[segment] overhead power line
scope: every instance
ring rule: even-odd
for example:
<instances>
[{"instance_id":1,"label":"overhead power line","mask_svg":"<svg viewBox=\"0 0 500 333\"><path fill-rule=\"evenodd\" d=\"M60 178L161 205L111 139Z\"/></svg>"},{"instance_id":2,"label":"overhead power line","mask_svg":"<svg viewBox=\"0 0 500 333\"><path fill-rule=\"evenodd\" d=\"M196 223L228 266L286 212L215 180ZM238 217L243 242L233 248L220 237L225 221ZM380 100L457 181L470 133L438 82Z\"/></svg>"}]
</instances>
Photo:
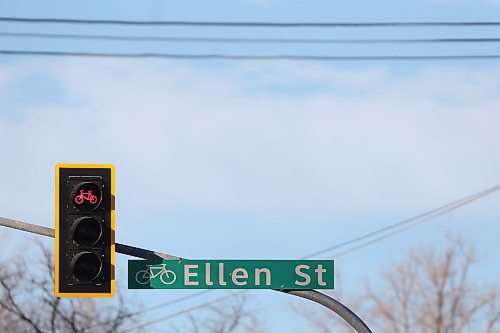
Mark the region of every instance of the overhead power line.
<instances>
[{"instance_id":1,"label":"overhead power line","mask_svg":"<svg viewBox=\"0 0 500 333\"><path fill-rule=\"evenodd\" d=\"M500 59L500 54L473 54L469 55L465 54L445 55L414 55L400 56L392 55L370 56L332 56L310 55L253 55L215 54L180 54L158 53L113 53L91 52L71 52L49 51L5 50L0 50L0 55L9 55L59 57L76 57L99 58L151 58L168 59L191 60L246 60L269 61L287 60L304 61L431 61L476 60L495 60Z\"/></svg>"},{"instance_id":2,"label":"overhead power line","mask_svg":"<svg viewBox=\"0 0 500 333\"><path fill-rule=\"evenodd\" d=\"M418 225L424 223L442 215L447 214L480 199L481 199L499 190L500 190L500 186L498 186L493 188L472 196L468 198L458 201L443 209L439 211L423 217L415 221L407 221L403 224L399 223L400 224L393 226L400 228L395 230L388 233L383 234L380 236L357 245L351 248L345 250L334 255L334 259L340 257L356 251L395 235L401 233Z\"/></svg>"},{"instance_id":3,"label":"overhead power line","mask_svg":"<svg viewBox=\"0 0 500 333\"><path fill-rule=\"evenodd\" d=\"M453 210L455 210L500 190L500 185L497 185L466 197L431 210L393 224L391 224L347 241L331 246L310 254L302 259L307 259L344 247L348 246L373 237L402 227L413 226L417 223L422 223L447 213Z\"/></svg>"},{"instance_id":4,"label":"overhead power line","mask_svg":"<svg viewBox=\"0 0 500 333\"><path fill-rule=\"evenodd\" d=\"M401 44L424 43L495 43L500 42L500 38L425 38L403 39L354 39L310 38L235 38L213 37L186 37L152 36L130 36L118 35L74 34L36 33L7 32L0 32L0 37L29 38L60 39L93 40L118 41L145 42L163 42L186 43L224 43L273 44Z\"/></svg>"},{"instance_id":5,"label":"overhead power line","mask_svg":"<svg viewBox=\"0 0 500 333\"><path fill-rule=\"evenodd\" d=\"M407 230L417 225L428 221L440 216L451 212L500 190L500 185L498 185L469 196L413 217L366 234L321 250L304 257L301 259L306 259L332 250L350 245L379 234L383 235L360 244L334 255L333 258L338 258L378 242L386 238L390 237ZM167 320L180 315L188 313L192 311L218 303L224 299L238 295L250 290L245 290L222 298L217 298L176 313L160 317L150 321L143 323L119 332L121 333L151 325L152 324ZM204 294L208 291L203 291L189 296L192 298ZM153 307L156 309L169 304L165 303ZM150 310L146 309L146 311L138 311L133 314L140 314ZM391 231L387 233L384 232Z\"/></svg>"},{"instance_id":6,"label":"overhead power line","mask_svg":"<svg viewBox=\"0 0 500 333\"><path fill-rule=\"evenodd\" d=\"M493 187L427 212L391 225L385 227L350 240L327 248L302 258L309 258L337 248L346 246L374 236L379 234L383 235L365 242L361 244L334 255L335 258L342 256L360 249L402 232L419 224L455 210L487 196L500 190L500 184ZM54 237L53 229L33 225L0 217L0 225L31 232L51 237ZM235 294L227 296L210 301L171 315L165 316L143 324L136 327L142 327L183 314L188 313L196 309L208 306L227 298L234 296ZM129 316L133 316L169 305L210 292L211 291L205 290L189 296L171 300L169 302L157 305L129 314ZM165 257L174 257L168 255L162 254ZM121 249L122 253L129 253ZM387 231L392 231L389 233L383 233ZM129 247L127 246L121 245L121 247ZM99 326L99 324L91 326Z\"/></svg>"},{"instance_id":7,"label":"overhead power line","mask_svg":"<svg viewBox=\"0 0 500 333\"><path fill-rule=\"evenodd\" d=\"M132 331L136 331L141 328L152 325L152 324L167 320L176 317L180 315L187 314L195 310L203 308L222 301L236 296L241 294L241 292L234 292L234 293L224 296L215 299L204 303L199 304L189 308L179 311L175 313L164 316L139 324L135 325L132 327L127 328L123 330L118 331L119 333L123 333Z\"/></svg>"},{"instance_id":8,"label":"overhead power line","mask_svg":"<svg viewBox=\"0 0 500 333\"><path fill-rule=\"evenodd\" d=\"M277 27L281 28L290 27L310 27L315 28L344 27L428 27L449 26L453 27L458 26L468 27L481 26L500 26L500 21L471 21L449 22L445 21L423 22L253 22L249 21L245 22L239 21L187 21L181 20L149 21L104 19L100 20L81 19L59 18L36 18L14 17L0 17L0 22L32 23L69 24L81 24L92 25L96 24L103 25L128 25L151 26L202 26L225 27Z\"/></svg>"},{"instance_id":9,"label":"overhead power line","mask_svg":"<svg viewBox=\"0 0 500 333\"><path fill-rule=\"evenodd\" d=\"M469 196L397 223L389 225L371 232L313 253L302 258L304 259L312 257L368 239L366 242L357 245L334 255L333 257L337 258L360 249L407 230L420 224L455 210L487 196L500 190L500 185L498 185ZM54 237L52 229L28 224L17 221L6 219L0 217L0 225L6 226L47 236ZM213 291L214 290L205 290L200 292L156 305L128 314L128 316L134 316L163 307L184 301ZM161 321L166 320L221 301L235 295L230 295L213 300L179 312L174 314L162 317L140 325L142 327ZM380 234L378 238L371 238ZM100 324L90 326L100 326Z\"/></svg>"},{"instance_id":10,"label":"overhead power line","mask_svg":"<svg viewBox=\"0 0 500 333\"><path fill-rule=\"evenodd\" d=\"M453 211L496 192L500 190L500 185L498 185L474 194L431 210L415 216L370 232L365 234L320 250L303 257L300 259L307 259L338 249L342 248L367 240L360 244L356 245L341 252L336 253L333 257L335 259L368 246L405 231L418 225ZM140 310L131 314L133 316L161 308L185 300L185 298L179 298ZM213 291L214 290L205 290L188 296L188 298L194 298ZM217 303L221 299L215 299L207 303L209 304ZM167 316L158 319L165 320L171 318L171 316ZM154 320L155 323L159 320Z\"/></svg>"},{"instance_id":11,"label":"overhead power line","mask_svg":"<svg viewBox=\"0 0 500 333\"><path fill-rule=\"evenodd\" d=\"M128 317L134 316L140 314L147 312L152 311L165 306L171 305L182 302L189 299L194 298L199 296L210 292L211 290L207 289L209 290L203 290L196 293L190 294L190 295L174 299L166 303L163 303L142 309L135 312L128 313L127 316Z\"/></svg>"}]
</instances>

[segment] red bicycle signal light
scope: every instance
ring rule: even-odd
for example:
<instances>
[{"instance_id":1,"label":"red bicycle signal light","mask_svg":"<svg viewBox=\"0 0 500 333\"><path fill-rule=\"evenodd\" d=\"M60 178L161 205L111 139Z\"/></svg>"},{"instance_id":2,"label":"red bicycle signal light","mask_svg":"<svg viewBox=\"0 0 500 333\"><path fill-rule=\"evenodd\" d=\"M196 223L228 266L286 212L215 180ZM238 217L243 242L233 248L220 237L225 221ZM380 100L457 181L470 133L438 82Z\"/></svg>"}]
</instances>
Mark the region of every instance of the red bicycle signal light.
<instances>
[{"instance_id":1,"label":"red bicycle signal light","mask_svg":"<svg viewBox=\"0 0 500 333\"><path fill-rule=\"evenodd\" d=\"M99 205L101 201L102 197L102 192L101 188L97 183L93 182L82 182L75 185L71 193L72 202L75 207L80 210L85 211L95 210Z\"/></svg>"},{"instance_id":2,"label":"red bicycle signal light","mask_svg":"<svg viewBox=\"0 0 500 333\"><path fill-rule=\"evenodd\" d=\"M97 196L92 194L92 190L90 190L87 192L83 191L85 190L80 190L80 194L76 196L75 197L75 203L79 205L81 205L84 201L88 201L92 204L96 204L98 199L97 200Z\"/></svg>"}]
</instances>

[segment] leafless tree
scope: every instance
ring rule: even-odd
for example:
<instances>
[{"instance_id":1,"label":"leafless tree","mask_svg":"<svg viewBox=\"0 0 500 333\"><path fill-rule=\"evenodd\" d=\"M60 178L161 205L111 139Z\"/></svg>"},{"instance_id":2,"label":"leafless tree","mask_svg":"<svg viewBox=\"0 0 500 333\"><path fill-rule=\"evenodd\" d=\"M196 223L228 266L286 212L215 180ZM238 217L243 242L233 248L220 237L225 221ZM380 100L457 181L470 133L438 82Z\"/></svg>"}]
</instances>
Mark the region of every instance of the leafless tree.
<instances>
[{"instance_id":1,"label":"leafless tree","mask_svg":"<svg viewBox=\"0 0 500 333\"><path fill-rule=\"evenodd\" d=\"M215 305L210 307L207 312L207 317L204 322L205 330L211 333L224 333L247 332L259 332L259 324L256 316L245 308L246 299L245 295L240 295L229 301L223 303L217 306Z\"/></svg>"},{"instance_id":2,"label":"leafless tree","mask_svg":"<svg viewBox=\"0 0 500 333\"><path fill-rule=\"evenodd\" d=\"M370 303L372 323L383 332L398 333L456 333L477 332L492 333L500 329L500 290L497 285L485 282L480 284L472 279L471 272L478 259L473 248L469 246L460 238L449 237L444 253L440 254L434 249L423 249L410 251L401 263L384 273L383 278L385 286L376 291L367 285L366 297Z\"/></svg>"},{"instance_id":3,"label":"leafless tree","mask_svg":"<svg viewBox=\"0 0 500 333\"><path fill-rule=\"evenodd\" d=\"M189 313L188 317L190 324L188 327L170 326L170 332L203 333L262 333L261 324L254 311L248 310L247 296L240 294L222 302L218 302Z\"/></svg>"},{"instance_id":4,"label":"leafless tree","mask_svg":"<svg viewBox=\"0 0 500 333\"><path fill-rule=\"evenodd\" d=\"M403 257L402 261L384 272L376 287L366 284L364 294L351 296L349 306L363 318L374 332L395 333L500 333L500 292L497 275L496 283L475 281L472 275L474 267L478 264L478 259L473 248L457 237L448 237L443 251L433 248L422 248L410 251ZM314 312L308 309L304 316L308 319L317 332L325 333L338 332L354 332L347 325L338 321L330 314Z\"/></svg>"},{"instance_id":5,"label":"leafless tree","mask_svg":"<svg viewBox=\"0 0 500 333\"><path fill-rule=\"evenodd\" d=\"M106 300L106 305L89 298L74 298L68 299L58 298L54 296L53 258L51 252L42 247L43 258L42 265L42 272L38 274L34 273L39 260L23 261L18 261L14 263L0 265L0 332L32 332L43 333L47 332L54 333L64 332L79 333L108 333L117 332L120 328L133 320L128 314L129 312L123 301L122 297L118 296L116 300Z\"/></svg>"},{"instance_id":6,"label":"leafless tree","mask_svg":"<svg viewBox=\"0 0 500 333\"><path fill-rule=\"evenodd\" d=\"M118 333L122 331L128 331L134 327L133 332L148 332L149 326L142 327L140 323L141 309L130 309L119 292L115 300L84 298L58 298L54 296L53 257L51 251L40 245L43 260L20 260L0 264L0 333L32 333ZM247 309L246 297L240 296L190 313L189 322L183 321L180 327L174 327L172 332L213 333L260 333L259 324L254 314ZM36 273L38 265L42 272Z\"/></svg>"}]
</instances>

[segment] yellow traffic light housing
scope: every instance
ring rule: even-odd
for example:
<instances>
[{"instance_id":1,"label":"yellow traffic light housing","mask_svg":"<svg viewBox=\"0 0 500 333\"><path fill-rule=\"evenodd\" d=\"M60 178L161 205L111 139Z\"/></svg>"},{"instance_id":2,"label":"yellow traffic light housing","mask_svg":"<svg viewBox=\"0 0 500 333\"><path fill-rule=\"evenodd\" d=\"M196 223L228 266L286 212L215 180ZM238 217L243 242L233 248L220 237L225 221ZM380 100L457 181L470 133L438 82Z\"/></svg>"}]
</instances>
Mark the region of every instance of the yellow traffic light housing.
<instances>
[{"instance_id":1,"label":"yellow traffic light housing","mask_svg":"<svg viewBox=\"0 0 500 333\"><path fill-rule=\"evenodd\" d=\"M55 270L54 274L55 286L55 296L60 297L113 297L115 289L115 174L113 165L105 164L57 164L56 169L55 204Z\"/></svg>"}]
</instances>

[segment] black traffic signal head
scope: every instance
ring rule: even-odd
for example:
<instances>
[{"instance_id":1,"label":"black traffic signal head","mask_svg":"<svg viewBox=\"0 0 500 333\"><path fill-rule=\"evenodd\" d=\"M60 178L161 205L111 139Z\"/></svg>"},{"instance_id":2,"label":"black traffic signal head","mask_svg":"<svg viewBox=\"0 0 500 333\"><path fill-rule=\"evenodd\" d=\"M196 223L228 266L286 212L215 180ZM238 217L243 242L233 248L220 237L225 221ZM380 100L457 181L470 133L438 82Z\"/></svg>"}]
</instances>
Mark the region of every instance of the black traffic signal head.
<instances>
[{"instance_id":1,"label":"black traffic signal head","mask_svg":"<svg viewBox=\"0 0 500 333\"><path fill-rule=\"evenodd\" d=\"M55 254L55 296L60 297L110 297L114 295L115 283L115 250L114 169L113 165L95 164L58 164L56 169Z\"/></svg>"}]
</instances>

